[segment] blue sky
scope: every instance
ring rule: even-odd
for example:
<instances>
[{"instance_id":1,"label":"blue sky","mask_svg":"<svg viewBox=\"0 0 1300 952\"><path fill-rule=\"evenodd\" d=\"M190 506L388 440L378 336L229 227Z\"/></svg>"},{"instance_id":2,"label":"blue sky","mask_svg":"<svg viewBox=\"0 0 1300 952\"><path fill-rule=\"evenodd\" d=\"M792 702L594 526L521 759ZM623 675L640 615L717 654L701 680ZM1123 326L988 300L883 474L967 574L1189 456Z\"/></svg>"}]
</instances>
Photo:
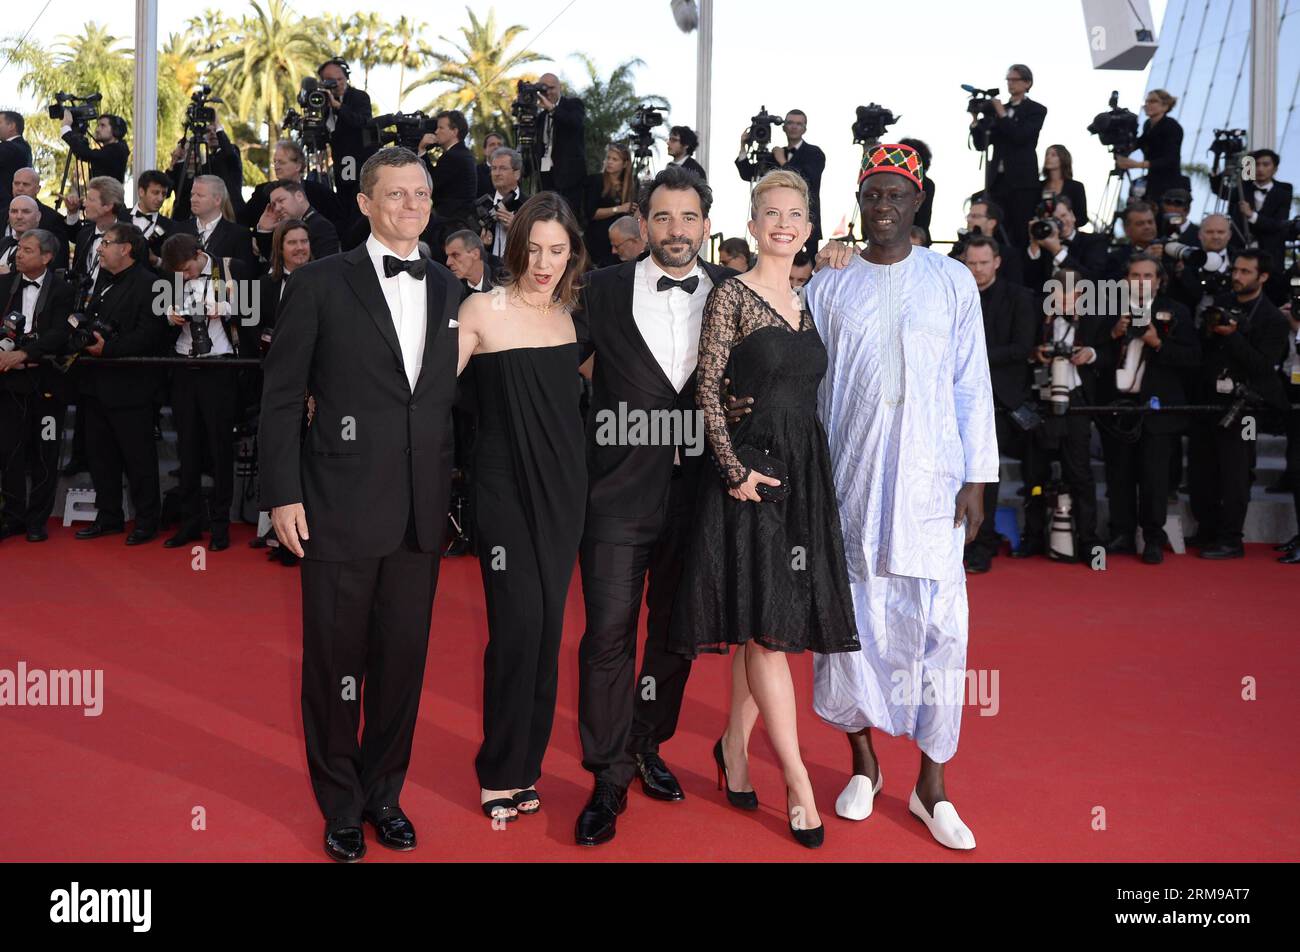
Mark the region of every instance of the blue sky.
<instances>
[{"instance_id":1,"label":"blue sky","mask_svg":"<svg viewBox=\"0 0 1300 952\"><path fill-rule=\"evenodd\" d=\"M963 219L962 199L983 184L979 155L967 148L964 82L980 87L1001 86L1009 63L1026 62L1036 73L1032 96L1050 109L1038 149L1059 141L1074 153L1076 172L1094 201L1105 183L1109 153L1084 131L1094 114L1103 110L1112 89L1119 89L1122 104L1139 112L1147 73L1092 70L1081 4L1070 0L1018 4L943 0L886 7L853 0L715 0L712 154L707 164L715 195L713 229L731 235L743 234L749 188L731 169L741 131L762 104L773 111L800 108L809 114L807 140L826 150L828 163L822 187L823 225L829 231L852 207L859 153L850 132L855 106L873 101L891 108L900 118L890 137L914 136L926 140L934 152L933 177L939 187L932 229L936 237L951 237ZM493 7L499 24L521 23L530 29L523 41L550 58L561 77L581 78L581 67L569 54L587 51L604 70L635 56L646 61L637 81L642 92L663 94L672 104L669 122L695 126L695 36L681 33L673 22L668 0L501 0L470 4L481 18ZM135 24L132 0L52 0L30 35L45 45L95 19L130 43ZM429 22L428 39L454 35L467 20L465 3L439 1L418 6L393 0L351 2L290 0L299 11L350 13L358 8L379 11L392 20L405 13ZM397 71L372 72L369 92L381 112L397 107ZM168 0L160 4L159 37L181 30L187 16L205 6ZM0 70L0 104L28 111L44 106L18 95L16 69ZM22 33L40 11L41 0L5 16L5 34ZM1157 30L1165 0L1152 0ZM425 102L418 92L403 104L410 110ZM222 8L230 15L245 9L234 0Z\"/></svg>"}]
</instances>

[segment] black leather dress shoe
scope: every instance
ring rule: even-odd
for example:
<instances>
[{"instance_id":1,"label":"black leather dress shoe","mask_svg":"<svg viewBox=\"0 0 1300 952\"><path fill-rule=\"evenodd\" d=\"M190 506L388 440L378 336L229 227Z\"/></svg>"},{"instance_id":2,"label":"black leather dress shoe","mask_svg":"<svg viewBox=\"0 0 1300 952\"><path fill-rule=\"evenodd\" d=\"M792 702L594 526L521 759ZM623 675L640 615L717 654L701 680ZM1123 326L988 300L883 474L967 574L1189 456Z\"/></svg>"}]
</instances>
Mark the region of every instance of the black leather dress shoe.
<instances>
[{"instance_id":1,"label":"black leather dress shoe","mask_svg":"<svg viewBox=\"0 0 1300 952\"><path fill-rule=\"evenodd\" d=\"M1244 548L1240 545L1225 545L1221 544L1205 548L1199 553L1201 558L1215 560L1224 560L1244 557Z\"/></svg>"},{"instance_id":2,"label":"black leather dress shoe","mask_svg":"<svg viewBox=\"0 0 1300 952\"><path fill-rule=\"evenodd\" d=\"M983 574L989 572L991 568L991 560L979 559L974 559L966 561L965 568L967 574Z\"/></svg>"},{"instance_id":3,"label":"black leather dress shoe","mask_svg":"<svg viewBox=\"0 0 1300 952\"><path fill-rule=\"evenodd\" d=\"M1144 548L1142 555L1142 561L1146 564L1150 564L1154 565L1163 563L1164 558L1163 547L1159 545L1148 544Z\"/></svg>"},{"instance_id":4,"label":"black leather dress shoe","mask_svg":"<svg viewBox=\"0 0 1300 952\"><path fill-rule=\"evenodd\" d=\"M327 825L324 838L324 846L326 854L336 861L346 863L356 862L364 857L366 848L362 826L343 826L332 829Z\"/></svg>"},{"instance_id":5,"label":"black leather dress shoe","mask_svg":"<svg viewBox=\"0 0 1300 952\"><path fill-rule=\"evenodd\" d=\"M92 522L90 525L76 531L75 536L76 539L91 539L106 535L119 534L125 532L124 527L107 527L102 525L97 522Z\"/></svg>"},{"instance_id":6,"label":"black leather dress shoe","mask_svg":"<svg viewBox=\"0 0 1300 952\"><path fill-rule=\"evenodd\" d=\"M597 781L591 798L577 820L575 838L578 845L597 846L614 838L616 831L616 818L626 809L627 797L627 789L604 781Z\"/></svg>"},{"instance_id":7,"label":"black leather dress shoe","mask_svg":"<svg viewBox=\"0 0 1300 952\"><path fill-rule=\"evenodd\" d=\"M1121 535L1113 538L1105 544L1104 548L1108 554L1136 554L1137 552L1135 541L1133 536Z\"/></svg>"},{"instance_id":8,"label":"black leather dress shoe","mask_svg":"<svg viewBox=\"0 0 1300 952\"><path fill-rule=\"evenodd\" d=\"M181 530L174 535L163 542L163 547L168 548L177 548L201 540L201 533L196 530Z\"/></svg>"},{"instance_id":9,"label":"black leather dress shoe","mask_svg":"<svg viewBox=\"0 0 1300 952\"><path fill-rule=\"evenodd\" d=\"M48 541L48 532L43 528L37 528L28 531L26 534L26 541L34 543Z\"/></svg>"},{"instance_id":10,"label":"black leather dress shoe","mask_svg":"<svg viewBox=\"0 0 1300 952\"><path fill-rule=\"evenodd\" d=\"M417 845L415 829L400 807L384 807L377 811L365 814L364 819L375 827L378 843L387 848L398 851L413 851Z\"/></svg>"},{"instance_id":11,"label":"black leather dress shoe","mask_svg":"<svg viewBox=\"0 0 1300 952\"><path fill-rule=\"evenodd\" d=\"M1285 542L1274 546L1274 551L1279 551L1288 552L1295 549L1300 548L1300 533Z\"/></svg>"},{"instance_id":12,"label":"black leather dress shoe","mask_svg":"<svg viewBox=\"0 0 1300 952\"><path fill-rule=\"evenodd\" d=\"M643 790L647 796L658 800L669 801L684 801L684 793L675 777L658 754L637 754L635 758Z\"/></svg>"},{"instance_id":13,"label":"black leather dress shoe","mask_svg":"<svg viewBox=\"0 0 1300 952\"><path fill-rule=\"evenodd\" d=\"M140 545L148 542L154 539L158 534L156 529L142 529L136 528L130 533L125 541L126 545L131 546Z\"/></svg>"},{"instance_id":14,"label":"black leather dress shoe","mask_svg":"<svg viewBox=\"0 0 1300 952\"><path fill-rule=\"evenodd\" d=\"M211 537L209 548L212 551L222 551L230 547L230 541L228 531L224 532L214 532Z\"/></svg>"},{"instance_id":15,"label":"black leather dress shoe","mask_svg":"<svg viewBox=\"0 0 1300 952\"><path fill-rule=\"evenodd\" d=\"M1284 564L1300 564L1300 546L1286 554L1278 558L1277 561Z\"/></svg>"},{"instance_id":16,"label":"black leather dress shoe","mask_svg":"<svg viewBox=\"0 0 1300 952\"><path fill-rule=\"evenodd\" d=\"M1019 547L1011 551L1010 555L1014 559L1023 559L1037 556L1041 556L1045 554L1045 547L1040 543L1035 544L1031 543L1022 542Z\"/></svg>"}]
</instances>

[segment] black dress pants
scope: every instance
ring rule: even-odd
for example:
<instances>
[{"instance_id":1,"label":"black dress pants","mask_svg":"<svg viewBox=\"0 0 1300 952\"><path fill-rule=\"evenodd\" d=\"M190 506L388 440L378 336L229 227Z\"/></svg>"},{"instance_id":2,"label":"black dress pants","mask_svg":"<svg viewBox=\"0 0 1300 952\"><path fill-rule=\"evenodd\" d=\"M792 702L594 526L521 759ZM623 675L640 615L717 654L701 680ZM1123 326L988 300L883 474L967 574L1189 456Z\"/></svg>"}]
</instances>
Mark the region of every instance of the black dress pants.
<instances>
[{"instance_id":1,"label":"black dress pants","mask_svg":"<svg viewBox=\"0 0 1300 952\"><path fill-rule=\"evenodd\" d=\"M5 526L21 527L28 531L43 529L52 515L59 475L58 460L61 445L65 408L62 402L38 390L22 392L0 390L0 492L3 496L3 508L0 518ZM35 371L12 371L9 373L31 373Z\"/></svg>"},{"instance_id":2,"label":"black dress pants","mask_svg":"<svg viewBox=\"0 0 1300 952\"><path fill-rule=\"evenodd\" d=\"M180 467L181 532L196 532L201 524L201 476L205 455L212 461L214 484L210 521L213 533L228 531L233 495L234 437L237 397L236 378L233 371L208 368L178 367L175 371L172 384L171 401L177 432Z\"/></svg>"},{"instance_id":3,"label":"black dress pants","mask_svg":"<svg viewBox=\"0 0 1300 952\"><path fill-rule=\"evenodd\" d=\"M984 519L975 539L966 549L966 558L973 563L986 562L997 554L1002 539L996 529L996 515L1000 491L1000 481L984 484ZM1000 457L1007 456L1020 456L1022 463L1022 479L1026 471L1025 454L1025 433L1014 424L1005 410L998 407L995 412L995 427Z\"/></svg>"},{"instance_id":4,"label":"black dress pants","mask_svg":"<svg viewBox=\"0 0 1300 952\"><path fill-rule=\"evenodd\" d=\"M84 427L89 467L96 496L97 522L108 529L124 526L122 503L122 477L126 475L135 512L135 528L149 532L156 531L160 521L161 505L157 450L154 437L152 404L148 403L125 407L108 407L96 396L84 393L80 399L76 427Z\"/></svg>"},{"instance_id":5,"label":"black dress pants","mask_svg":"<svg viewBox=\"0 0 1300 952\"><path fill-rule=\"evenodd\" d=\"M409 763L421 692L440 554L420 552L409 530L405 541L386 557L337 562L302 559L303 639L302 709L308 768L317 802L331 828L360 824L362 814L397 805ZM363 703L365 726L358 744Z\"/></svg>"},{"instance_id":6,"label":"black dress pants","mask_svg":"<svg viewBox=\"0 0 1300 952\"><path fill-rule=\"evenodd\" d=\"M1129 442L1102 429L1102 438L1109 507L1109 535L1133 538L1139 525L1142 529L1144 545L1164 545L1168 541L1164 526L1167 518L1170 471L1169 458L1174 447L1179 444L1179 434L1168 432L1152 432L1145 424L1137 441Z\"/></svg>"},{"instance_id":7,"label":"black dress pants","mask_svg":"<svg viewBox=\"0 0 1300 952\"><path fill-rule=\"evenodd\" d=\"M1048 516L1046 494L1032 495L1033 486L1046 486L1051 477L1051 459L1058 458L1061 464L1062 479L1069 491L1079 555L1085 557L1097 540L1096 489L1090 459L1091 419L1083 413L1063 416L1044 415L1044 422L1031 433L1026 458L1025 541L1033 545L1045 545ZM1071 405L1084 403L1080 390L1071 391Z\"/></svg>"},{"instance_id":8,"label":"black dress pants","mask_svg":"<svg viewBox=\"0 0 1300 952\"><path fill-rule=\"evenodd\" d=\"M635 774L634 754L655 753L675 732L691 660L668 649L669 624L685 558L695 500L682 479L671 481L665 523L658 538L648 544L622 545L584 537L580 557L587 625L579 650L579 725L584 767L601 779L626 788ZM640 674L635 674L638 621L643 589L648 610L647 635Z\"/></svg>"},{"instance_id":9,"label":"black dress pants","mask_svg":"<svg viewBox=\"0 0 1300 952\"><path fill-rule=\"evenodd\" d=\"M1249 502L1252 441L1243 439L1240 418L1226 428L1218 426L1218 415L1200 416L1193 425L1189 448L1189 484L1192 511L1198 525L1197 535L1203 540L1224 545L1238 545L1242 542L1245 519Z\"/></svg>"}]
</instances>

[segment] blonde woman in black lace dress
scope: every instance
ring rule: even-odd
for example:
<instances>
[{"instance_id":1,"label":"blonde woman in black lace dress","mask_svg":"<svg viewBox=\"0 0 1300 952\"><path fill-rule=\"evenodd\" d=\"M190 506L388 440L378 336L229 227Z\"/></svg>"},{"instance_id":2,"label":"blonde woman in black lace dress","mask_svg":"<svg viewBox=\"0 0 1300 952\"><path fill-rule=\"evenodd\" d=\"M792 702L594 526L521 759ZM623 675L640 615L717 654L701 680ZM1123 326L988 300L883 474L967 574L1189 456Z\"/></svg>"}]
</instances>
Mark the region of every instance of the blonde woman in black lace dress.
<instances>
[{"instance_id":1,"label":"blonde woman in black lace dress","mask_svg":"<svg viewBox=\"0 0 1300 952\"><path fill-rule=\"evenodd\" d=\"M738 644L732 663L733 694L727 728L713 751L731 804L756 810L758 800L748 779L747 747L750 733L760 713L785 774L791 833L803 846L820 847L824 832L799 747L794 691L786 655L810 649L822 653L859 650L826 436L817 418L817 390L827 366L827 354L810 317L791 290L789 279L794 257L810 235L807 185L798 174L782 169L766 175L753 190L749 228L758 245L758 264L746 274L725 280L712 291L704 312L697 370L697 399L721 483L702 483L693 539L674 611L671 640L674 649L692 657L701 652L725 653ZM754 397L752 411L730 434L727 429L722 382L725 373L735 394Z\"/></svg>"}]
</instances>

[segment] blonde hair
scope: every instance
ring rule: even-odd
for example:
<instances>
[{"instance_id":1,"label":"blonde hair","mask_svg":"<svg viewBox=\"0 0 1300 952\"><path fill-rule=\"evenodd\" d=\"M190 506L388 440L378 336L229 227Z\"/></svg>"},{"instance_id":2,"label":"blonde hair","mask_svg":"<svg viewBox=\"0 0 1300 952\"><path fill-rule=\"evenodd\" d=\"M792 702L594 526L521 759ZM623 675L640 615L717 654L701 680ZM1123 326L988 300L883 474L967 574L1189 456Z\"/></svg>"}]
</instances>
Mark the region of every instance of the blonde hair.
<instances>
[{"instance_id":1,"label":"blonde hair","mask_svg":"<svg viewBox=\"0 0 1300 952\"><path fill-rule=\"evenodd\" d=\"M1153 89L1147 94L1156 96L1164 106L1167 112L1172 111L1178 100L1166 90L1162 89Z\"/></svg>"},{"instance_id":2,"label":"blonde hair","mask_svg":"<svg viewBox=\"0 0 1300 952\"><path fill-rule=\"evenodd\" d=\"M751 194L751 220L756 220L758 216L758 210L762 196L776 188L788 188L797 191L800 195L806 211L810 208L810 193L806 180L798 173L785 169L776 169L764 175L754 187Z\"/></svg>"}]
</instances>

